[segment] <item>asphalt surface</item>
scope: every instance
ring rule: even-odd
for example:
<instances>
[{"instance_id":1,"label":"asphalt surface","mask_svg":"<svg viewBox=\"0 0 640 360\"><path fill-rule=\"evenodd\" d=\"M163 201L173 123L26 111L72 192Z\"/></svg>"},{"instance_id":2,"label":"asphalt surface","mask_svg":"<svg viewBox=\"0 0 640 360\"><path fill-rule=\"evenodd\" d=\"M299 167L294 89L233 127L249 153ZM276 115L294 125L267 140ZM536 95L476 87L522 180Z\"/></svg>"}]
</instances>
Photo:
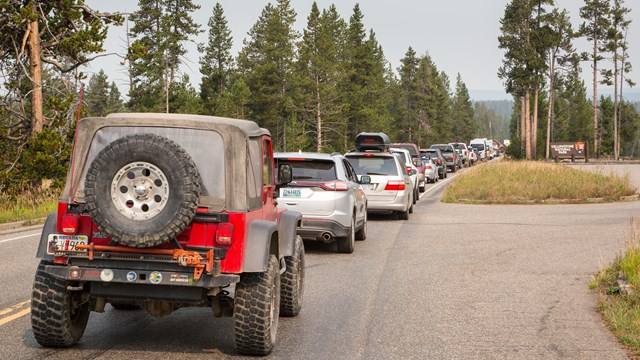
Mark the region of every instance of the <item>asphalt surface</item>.
<instances>
[{"instance_id":1,"label":"asphalt surface","mask_svg":"<svg viewBox=\"0 0 640 360\"><path fill-rule=\"evenodd\" d=\"M305 243L307 255L305 304L298 318L280 318L277 346L269 359L627 359L626 352L606 328L595 309L597 298L587 287L592 275L608 264L621 249L630 218L640 216L640 201L610 204L497 206L443 204L438 200L446 185L443 181L428 187L408 221L392 219L384 215L370 215L367 241L357 242L354 254L336 254L334 244ZM109 307L102 314L92 313L84 336L78 345L69 349L44 349L35 342L26 312L37 261L34 257L38 239L37 230L0 235L0 359L100 359L123 358L148 359L222 359L239 357L234 349L231 318L216 319L209 308L181 309L163 318L154 318L141 311L117 311ZM631 177L640 188L640 165L630 166Z\"/></svg>"}]
</instances>

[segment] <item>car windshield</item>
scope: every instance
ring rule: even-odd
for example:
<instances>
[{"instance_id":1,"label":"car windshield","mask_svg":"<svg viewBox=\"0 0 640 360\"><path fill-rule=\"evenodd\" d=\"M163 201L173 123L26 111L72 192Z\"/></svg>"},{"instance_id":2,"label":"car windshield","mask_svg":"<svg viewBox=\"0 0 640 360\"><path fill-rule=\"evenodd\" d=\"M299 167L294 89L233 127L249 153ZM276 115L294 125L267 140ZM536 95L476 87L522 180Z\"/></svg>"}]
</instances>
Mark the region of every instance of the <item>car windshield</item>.
<instances>
[{"instance_id":1,"label":"car windshield","mask_svg":"<svg viewBox=\"0 0 640 360\"><path fill-rule=\"evenodd\" d=\"M292 177L293 181L299 181L324 182L338 179L337 178L334 161L330 161L309 159L304 160L279 158L281 159L276 159L278 167L281 164L290 164L293 170Z\"/></svg>"},{"instance_id":2,"label":"car windshield","mask_svg":"<svg viewBox=\"0 0 640 360\"><path fill-rule=\"evenodd\" d=\"M399 171L394 158L387 156L379 156L375 157L371 156L348 156L347 159L358 175L386 175L399 176Z\"/></svg>"},{"instance_id":3,"label":"car windshield","mask_svg":"<svg viewBox=\"0 0 640 360\"><path fill-rule=\"evenodd\" d=\"M414 146L409 144L393 144L392 147L408 150L411 156L413 157L418 155Z\"/></svg>"},{"instance_id":4,"label":"car windshield","mask_svg":"<svg viewBox=\"0 0 640 360\"><path fill-rule=\"evenodd\" d=\"M433 145L432 148L434 149L438 149L443 152L452 152L454 151L452 146L450 145Z\"/></svg>"}]
</instances>

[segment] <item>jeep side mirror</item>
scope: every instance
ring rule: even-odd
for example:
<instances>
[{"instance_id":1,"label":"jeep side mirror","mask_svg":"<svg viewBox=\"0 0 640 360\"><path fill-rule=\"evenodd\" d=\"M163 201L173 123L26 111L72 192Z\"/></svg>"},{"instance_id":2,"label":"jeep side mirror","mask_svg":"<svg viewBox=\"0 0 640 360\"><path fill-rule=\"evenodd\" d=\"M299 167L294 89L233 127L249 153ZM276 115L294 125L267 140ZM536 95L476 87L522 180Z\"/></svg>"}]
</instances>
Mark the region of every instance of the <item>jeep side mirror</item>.
<instances>
[{"instance_id":1,"label":"jeep side mirror","mask_svg":"<svg viewBox=\"0 0 640 360\"><path fill-rule=\"evenodd\" d=\"M361 175L360 178L359 183L362 184L370 184L371 182L371 177L368 175Z\"/></svg>"},{"instance_id":2,"label":"jeep side mirror","mask_svg":"<svg viewBox=\"0 0 640 360\"><path fill-rule=\"evenodd\" d=\"M290 164L280 164L278 168L278 181L279 185L285 185L291 182L292 180L292 168Z\"/></svg>"}]
</instances>

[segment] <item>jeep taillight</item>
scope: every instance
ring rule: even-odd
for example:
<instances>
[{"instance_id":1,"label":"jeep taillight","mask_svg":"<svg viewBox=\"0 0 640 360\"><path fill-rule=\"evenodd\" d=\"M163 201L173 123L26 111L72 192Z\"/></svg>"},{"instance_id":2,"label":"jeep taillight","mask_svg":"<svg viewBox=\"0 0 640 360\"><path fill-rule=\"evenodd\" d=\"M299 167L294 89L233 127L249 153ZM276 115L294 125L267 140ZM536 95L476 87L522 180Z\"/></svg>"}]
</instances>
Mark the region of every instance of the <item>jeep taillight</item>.
<instances>
[{"instance_id":1,"label":"jeep taillight","mask_svg":"<svg viewBox=\"0 0 640 360\"><path fill-rule=\"evenodd\" d=\"M403 181L397 180L392 180L388 181L385 187L385 190L389 190L396 191L405 190L405 185Z\"/></svg>"},{"instance_id":2,"label":"jeep taillight","mask_svg":"<svg viewBox=\"0 0 640 360\"><path fill-rule=\"evenodd\" d=\"M230 223L223 222L218 224L217 228L216 237L216 243L227 246L232 244L233 240L234 230L234 224Z\"/></svg>"},{"instance_id":3,"label":"jeep taillight","mask_svg":"<svg viewBox=\"0 0 640 360\"><path fill-rule=\"evenodd\" d=\"M79 225L79 220L80 216L78 214L66 213L61 216L61 230L63 234L69 235L73 235L77 234Z\"/></svg>"},{"instance_id":4,"label":"jeep taillight","mask_svg":"<svg viewBox=\"0 0 640 360\"><path fill-rule=\"evenodd\" d=\"M347 183L339 180L335 180L327 182L321 184L320 187L325 190L330 191L347 191L349 188Z\"/></svg>"}]
</instances>

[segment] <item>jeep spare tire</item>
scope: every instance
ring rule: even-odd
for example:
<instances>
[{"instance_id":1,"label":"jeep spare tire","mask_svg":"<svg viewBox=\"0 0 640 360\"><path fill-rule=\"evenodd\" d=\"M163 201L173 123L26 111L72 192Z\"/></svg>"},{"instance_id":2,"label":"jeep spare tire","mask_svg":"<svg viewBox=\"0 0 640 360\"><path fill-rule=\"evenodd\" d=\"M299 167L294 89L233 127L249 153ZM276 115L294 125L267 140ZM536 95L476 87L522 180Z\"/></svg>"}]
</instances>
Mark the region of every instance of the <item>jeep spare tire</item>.
<instances>
[{"instance_id":1,"label":"jeep spare tire","mask_svg":"<svg viewBox=\"0 0 640 360\"><path fill-rule=\"evenodd\" d=\"M113 240L121 244L133 247L152 247L169 241L181 233L192 220L195 214L200 194L200 178L195 163L182 147L170 139L152 134L136 134L121 138L109 144L98 154L89 167L84 185L86 205L93 222Z\"/></svg>"}]
</instances>

